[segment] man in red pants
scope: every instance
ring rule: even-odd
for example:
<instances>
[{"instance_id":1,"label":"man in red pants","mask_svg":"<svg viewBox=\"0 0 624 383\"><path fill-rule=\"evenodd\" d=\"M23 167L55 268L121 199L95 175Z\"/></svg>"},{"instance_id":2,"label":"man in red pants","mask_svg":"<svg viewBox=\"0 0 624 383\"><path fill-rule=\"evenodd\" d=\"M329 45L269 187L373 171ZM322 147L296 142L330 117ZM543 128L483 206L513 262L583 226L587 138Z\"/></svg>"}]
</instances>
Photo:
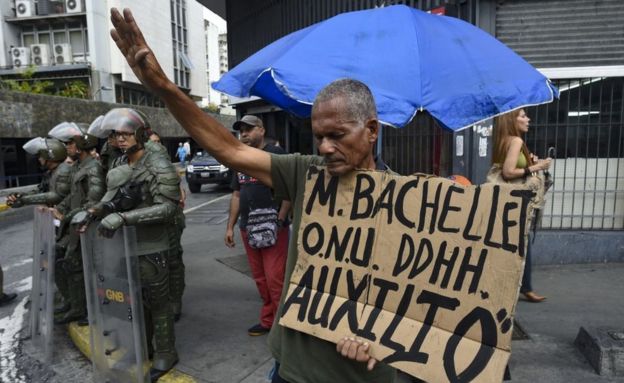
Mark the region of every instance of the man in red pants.
<instances>
[{"instance_id":1,"label":"man in red pants","mask_svg":"<svg viewBox=\"0 0 624 383\"><path fill-rule=\"evenodd\" d=\"M271 189L254 178L236 171L231 186L233 190L226 232L224 240L226 245L231 248L235 245L233 232L234 226L240 216L239 225L242 239L248 258L252 274L263 302L263 306L260 314L260 322L248 329L248 335L253 336L264 335L270 331L278 307L284 281L284 274L289 235L287 214L290 208L290 201L281 202L273 200ZM284 150L279 147L265 143L265 130L262 120L255 116L247 115L233 125L233 129L240 131L240 140L245 144L274 154L285 154Z\"/></svg>"}]
</instances>

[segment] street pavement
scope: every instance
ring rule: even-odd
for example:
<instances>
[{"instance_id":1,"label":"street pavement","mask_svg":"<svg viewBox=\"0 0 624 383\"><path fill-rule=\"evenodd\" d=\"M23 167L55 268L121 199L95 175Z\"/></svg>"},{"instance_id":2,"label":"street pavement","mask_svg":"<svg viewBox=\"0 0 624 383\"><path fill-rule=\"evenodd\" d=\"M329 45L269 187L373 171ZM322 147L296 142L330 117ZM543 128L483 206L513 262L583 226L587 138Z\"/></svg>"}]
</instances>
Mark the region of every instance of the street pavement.
<instances>
[{"instance_id":1,"label":"street pavement","mask_svg":"<svg viewBox=\"0 0 624 383\"><path fill-rule=\"evenodd\" d=\"M183 236L184 258L186 265L186 289L183 301L183 316L176 326L177 345L181 360L175 368L201 382L223 382L266 383L268 374L273 365L266 343L266 336L248 337L246 329L257 322L261 303L247 265L240 236L236 235L237 246L233 249L224 247L223 238L229 203L228 189L204 185L204 193L190 194L187 203L187 228ZM580 326L603 326L624 329L624 264L575 265L542 266L534 269L533 278L536 291L549 297L544 303L535 304L521 300L518 305L516 318L520 326L528 334L528 339L513 341L510 365L513 382L537 383L542 382L620 382L624 380L598 376L573 343ZM90 363L71 345L63 328L57 329L56 336L58 348L52 365L44 366L26 351L29 343L25 329L27 317L26 303L31 285L31 263L32 220L23 217L21 222L4 223L0 212L0 251L7 290L20 293L14 305L0 308L0 382L56 382L71 383L91 380ZM402 375L401 382L409 382L408 378Z\"/></svg>"}]
</instances>

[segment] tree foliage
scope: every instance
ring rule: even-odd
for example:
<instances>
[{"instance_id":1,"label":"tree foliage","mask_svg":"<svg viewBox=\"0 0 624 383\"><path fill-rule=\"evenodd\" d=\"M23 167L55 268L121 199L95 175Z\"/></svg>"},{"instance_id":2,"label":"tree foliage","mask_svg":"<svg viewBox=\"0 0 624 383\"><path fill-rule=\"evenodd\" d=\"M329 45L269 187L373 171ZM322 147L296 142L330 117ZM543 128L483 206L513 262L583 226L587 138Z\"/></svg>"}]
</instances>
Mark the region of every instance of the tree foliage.
<instances>
[{"instance_id":1,"label":"tree foliage","mask_svg":"<svg viewBox=\"0 0 624 383\"><path fill-rule=\"evenodd\" d=\"M47 80L39 80L34 77L36 71L36 67L31 65L21 72L18 79L0 80L0 89L14 91L38 94L56 95L65 97L86 99L89 98L89 87L84 81L75 80L65 83L65 87L61 89L55 89L54 82Z\"/></svg>"}]
</instances>

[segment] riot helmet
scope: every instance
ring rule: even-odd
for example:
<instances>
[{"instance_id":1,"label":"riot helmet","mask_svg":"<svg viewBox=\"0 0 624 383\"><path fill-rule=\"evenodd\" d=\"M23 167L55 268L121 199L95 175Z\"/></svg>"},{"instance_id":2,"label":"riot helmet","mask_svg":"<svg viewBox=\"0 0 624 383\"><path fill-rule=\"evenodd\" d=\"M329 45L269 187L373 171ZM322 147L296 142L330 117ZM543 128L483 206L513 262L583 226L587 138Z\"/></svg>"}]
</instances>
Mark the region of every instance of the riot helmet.
<instances>
[{"instance_id":1,"label":"riot helmet","mask_svg":"<svg viewBox=\"0 0 624 383\"><path fill-rule=\"evenodd\" d=\"M149 138L150 127L146 117L142 112L129 108L115 108L106 113L100 124L98 131L107 132L102 134L107 134L110 132L133 134L137 143L124 151L127 153L132 153L142 149Z\"/></svg>"},{"instance_id":2,"label":"riot helmet","mask_svg":"<svg viewBox=\"0 0 624 383\"><path fill-rule=\"evenodd\" d=\"M78 124L71 122L62 122L49 131L48 135L65 143L72 141L75 143L77 148L81 150L89 150L96 147L98 142L96 137L87 133L87 125L82 123Z\"/></svg>"},{"instance_id":3,"label":"riot helmet","mask_svg":"<svg viewBox=\"0 0 624 383\"><path fill-rule=\"evenodd\" d=\"M23 145L23 149L30 154L35 155L44 160L59 162L64 161L67 156L67 152L65 147L59 140L39 137L37 137L32 139Z\"/></svg>"},{"instance_id":4,"label":"riot helmet","mask_svg":"<svg viewBox=\"0 0 624 383\"><path fill-rule=\"evenodd\" d=\"M104 117L103 115L100 115L90 124L87 130L87 133L96 137L100 139L105 139L109 136L110 132L109 131L105 131L101 129L101 123Z\"/></svg>"}]
</instances>

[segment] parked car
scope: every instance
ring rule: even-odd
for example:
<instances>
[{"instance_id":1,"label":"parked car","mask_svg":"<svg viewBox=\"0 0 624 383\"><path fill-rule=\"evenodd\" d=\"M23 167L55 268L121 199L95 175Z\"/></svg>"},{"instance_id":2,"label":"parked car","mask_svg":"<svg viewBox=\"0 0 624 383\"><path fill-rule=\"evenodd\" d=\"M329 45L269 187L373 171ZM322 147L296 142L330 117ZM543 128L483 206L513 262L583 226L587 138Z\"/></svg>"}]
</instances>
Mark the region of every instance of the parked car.
<instances>
[{"instance_id":1,"label":"parked car","mask_svg":"<svg viewBox=\"0 0 624 383\"><path fill-rule=\"evenodd\" d=\"M206 184L229 184L231 181L231 172L229 168L221 164L213 157L206 152L198 152L190 162L186 169L186 179L189 189L193 193L200 192L201 185Z\"/></svg>"}]
</instances>

